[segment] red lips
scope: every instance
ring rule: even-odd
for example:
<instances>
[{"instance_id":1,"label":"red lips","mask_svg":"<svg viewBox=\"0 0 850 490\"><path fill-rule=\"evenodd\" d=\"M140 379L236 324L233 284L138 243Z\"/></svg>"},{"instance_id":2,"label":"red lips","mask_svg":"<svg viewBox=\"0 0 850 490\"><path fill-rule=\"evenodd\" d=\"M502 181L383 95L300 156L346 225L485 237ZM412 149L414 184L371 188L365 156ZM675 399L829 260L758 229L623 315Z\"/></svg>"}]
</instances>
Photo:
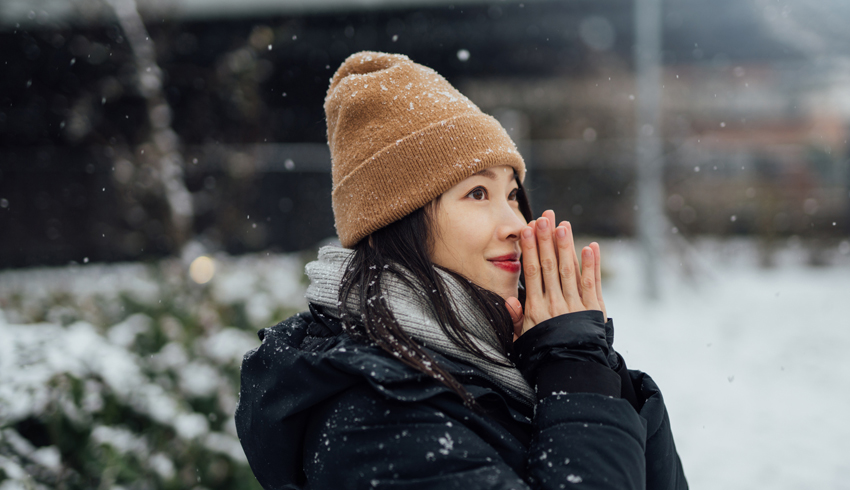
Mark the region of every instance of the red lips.
<instances>
[{"instance_id":1,"label":"red lips","mask_svg":"<svg viewBox=\"0 0 850 490\"><path fill-rule=\"evenodd\" d=\"M511 273L517 273L520 271L521 265L519 261L519 253L514 253L505 255L486 259L492 263L492 264L501 269Z\"/></svg>"}]
</instances>

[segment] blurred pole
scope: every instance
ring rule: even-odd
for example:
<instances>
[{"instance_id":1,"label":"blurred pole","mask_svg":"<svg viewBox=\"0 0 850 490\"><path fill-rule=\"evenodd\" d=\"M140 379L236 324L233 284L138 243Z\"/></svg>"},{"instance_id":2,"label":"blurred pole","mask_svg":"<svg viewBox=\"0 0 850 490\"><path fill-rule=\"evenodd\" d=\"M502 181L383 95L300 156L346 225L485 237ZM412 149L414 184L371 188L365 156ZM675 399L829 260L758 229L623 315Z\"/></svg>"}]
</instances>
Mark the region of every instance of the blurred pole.
<instances>
[{"instance_id":1,"label":"blurred pole","mask_svg":"<svg viewBox=\"0 0 850 490\"><path fill-rule=\"evenodd\" d=\"M138 11L136 0L106 0L113 10L134 55L137 73L137 85L147 104L148 118L151 125L151 141L159 151L157 162L159 182L162 186L170 212L172 230L178 249L190 238L194 214L191 194L186 187L183 178L183 162L178 134L171 128L172 112L163 91L162 72L157 63L154 45Z\"/></svg>"},{"instance_id":2,"label":"blurred pole","mask_svg":"<svg viewBox=\"0 0 850 490\"><path fill-rule=\"evenodd\" d=\"M637 230L644 260L644 284L646 297L654 300L660 297L659 263L664 244L663 183L663 162L660 117L661 89L661 0L635 0L635 27L636 37L634 51L636 71L636 117L637 211Z\"/></svg>"}]
</instances>

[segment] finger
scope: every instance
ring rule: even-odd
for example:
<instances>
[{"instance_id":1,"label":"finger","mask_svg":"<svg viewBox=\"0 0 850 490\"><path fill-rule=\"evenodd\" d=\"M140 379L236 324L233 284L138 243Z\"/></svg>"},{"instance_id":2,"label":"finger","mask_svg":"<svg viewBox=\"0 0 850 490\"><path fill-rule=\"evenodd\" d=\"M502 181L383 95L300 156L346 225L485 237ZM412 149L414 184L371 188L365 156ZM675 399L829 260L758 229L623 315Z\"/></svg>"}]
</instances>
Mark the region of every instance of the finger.
<instances>
[{"instance_id":1,"label":"finger","mask_svg":"<svg viewBox=\"0 0 850 490\"><path fill-rule=\"evenodd\" d=\"M515 338L522 334L523 316L522 306L518 298L514 297L510 297L506 300L505 305L509 312L513 326L514 334Z\"/></svg>"},{"instance_id":2,"label":"finger","mask_svg":"<svg viewBox=\"0 0 850 490\"><path fill-rule=\"evenodd\" d=\"M547 210L542 213L542 217L546 217L549 221L550 226L551 224L553 230L556 225L555 214L553 210L549 209L550 210Z\"/></svg>"},{"instance_id":3,"label":"finger","mask_svg":"<svg viewBox=\"0 0 850 490\"><path fill-rule=\"evenodd\" d=\"M567 231L567 237L572 254L571 254L573 265L573 269L575 272L575 286L577 291L581 292L580 275L579 271L581 270L575 246L573 233L571 223L567 221L562 221L560 226L565 226Z\"/></svg>"},{"instance_id":4,"label":"finger","mask_svg":"<svg viewBox=\"0 0 850 490\"><path fill-rule=\"evenodd\" d=\"M581 252L582 269L581 276L582 302L587 310L600 310L596 295L595 278L595 263L593 251L590 247L584 247Z\"/></svg>"},{"instance_id":5,"label":"finger","mask_svg":"<svg viewBox=\"0 0 850 490\"><path fill-rule=\"evenodd\" d=\"M568 227L563 225L566 221L561 223L563 224L556 229L556 240L558 249L559 263L559 278L564 299L570 312L579 311L584 309L578 287L578 279L579 271L576 265L575 253L572 242L568 237Z\"/></svg>"},{"instance_id":6,"label":"finger","mask_svg":"<svg viewBox=\"0 0 850 490\"><path fill-rule=\"evenodd\" d=\"M597 299L606 321L607 321L607 313L602 294L601 258L601 250L599 244L596 242L592 242L590 246L593 252L595 265L595 282Z\"/></svg>"},{"instance_id":7,"label":"finger","mask_svg":"<svg viewBox=\"0 0 850 490\"><path fill-rule=\"evenodd\" d=\"M561 287L558 269L558 261L555 249L553 227L553 223L545 216L537 220L537 241L539 258L544 290L544 294L549 306L549 313L553 316L563 314L568 312L566 303L562 292Z\"/></svg>"},{"instance_id":8,"label":"finger","mask_svg":"<svg viewBox=\"0 0 850 490\"><path fill-rule=\"evenodd\" d=\"M553 245L555 252L556 262L558 259L557 250L557 246L555 234L555 227L557 226L555 218L555 214L553 210L549 209L542 213L542 217L548 219L548 223L551 225ZM546 290L544 284L544 293Z\"/></svg>"},{"instance_id":9,"label":"finger","mask_svg":"<svg viewBox=\"0 0 850 490\"><path fill-rule=\"evenodd\" d=\"M510 315L512 323L516 326L519 323L521 323L523 314L522 310L522 306L518 298L514 297L510 297L506 300L505 305Z\"/></svg>"},{"instance_id":10,"label":"finger","mask_svg":"<svg viewBox=\"0 0 850 490\"><path fill-rule=\"evenodd\" d=\"M531 310L531 306L537 304L542 304L543 298L542 284L539 260L537 250L537 244L534 231L533 220L529 226L524 227L521 232L520 245L522 249L522 261L526 292L526 298L524 311L524 315L528 318Z\"/></svg>"}]
</instances>

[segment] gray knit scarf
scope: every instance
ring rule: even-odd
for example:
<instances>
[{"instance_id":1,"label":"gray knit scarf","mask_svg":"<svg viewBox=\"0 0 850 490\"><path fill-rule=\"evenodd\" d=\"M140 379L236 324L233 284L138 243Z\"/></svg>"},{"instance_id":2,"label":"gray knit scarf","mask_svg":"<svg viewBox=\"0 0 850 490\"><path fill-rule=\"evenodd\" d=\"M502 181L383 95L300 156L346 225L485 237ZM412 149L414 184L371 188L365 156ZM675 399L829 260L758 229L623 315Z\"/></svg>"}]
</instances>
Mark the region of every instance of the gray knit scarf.
<instances>
[{"instance_id":1,"label":"gray knit scarf","mask_svg":"<svg viewBox=\"0 0 850 490\"><path fill-rule=\"evenodd\" d=\"M462 360L479 368L515 398L533 405L536 398L533 390L517 368L499 365L477 356L460 347L446 335L440 327L432 307L428 304L423 290L414 290L393 274L385 273L382 279L382 288L385 299L396 320L404 332L427 347L446 355ZM326 245L319 250L318 259L307 264L305 269L311 283L306 292L306 298L309 302L320 305L332 316L340 317L339 290L348 260L353 255L353 250ZM484 315L453 276L437 268L438 273L447 287L450 302L473 343L491 358L510 364L506 356L500 351L498 338ZM350 311L357 312L357 292L352 292ZM417 283L408 275L412 283Z\"/></svg>"}]
</instances>

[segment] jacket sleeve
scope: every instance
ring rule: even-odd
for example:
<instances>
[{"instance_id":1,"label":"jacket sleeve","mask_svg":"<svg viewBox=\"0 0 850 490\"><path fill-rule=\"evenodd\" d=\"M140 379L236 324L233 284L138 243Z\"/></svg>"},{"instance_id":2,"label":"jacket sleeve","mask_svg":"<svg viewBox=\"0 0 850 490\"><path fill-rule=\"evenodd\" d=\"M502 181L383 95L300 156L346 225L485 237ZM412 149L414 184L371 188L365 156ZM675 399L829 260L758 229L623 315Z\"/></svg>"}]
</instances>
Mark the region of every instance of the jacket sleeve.
<instances>
[{"instance_id":1,"label":"jacket sleeve","mask_svg":"<svg viewBox=\"0 0 850 490\"><path fill-rule=\"evenodd\" d=\"M534 422L534 437L529 454L529 480L546 488L563 482L582 483L582 488L677 490L686 489L687 485L673 441L666 410L659 390L649 377L637 371L628 372L621 357L612 351L606 340L606 327L601 312L585 311L560 316L536 326L514 344L518 367L537 389L538 401ZM618 373L609 364L609 359L617 359Z\"/></svg>"},{"instance_id":2,"label":"jacket sleeve","mask_svg":"<svg viewBox=\"0 0 850 490\"><path fill-rule=\"evenodd\" d=\"M451 417L438 404L402 402L385 398L368 385L362 384L329 401L311 417L303 447L304 469L311 488L355 489L380 488L411 490L435 489L538 489L543 490L571 488L572 484L582 483L578 488L605 489L661 488L668 489L687 488L682 477L669 478L669 465L654 467L647 475L645 451L648 447L646 423L625 400L594 394L551 395L538 404L534 425L535 435L528 450L508 435L494 440L484 440L469 421L476 416L470 411L468 417ZM508 464L507 459L511 453L525 459L517 465ZM672 485L658 487L648 476L659 477ZM514 470L518 466L527 468L523 476ZM657 447L662 452L666 449L663 444Z\"/></svg>"},{"instance_id":3,"label":"jacket sleeve","mask_svg":"<svg viewBox=\"0 0 850 490\"><path fill-rule=\"evenodd\" d=\"M404 403L384 398L367 385L351 389L327 404L310 419L304 445L304 468L311 488L357 489L376 488L407 490L443 489L558 490L580 483L578 488L601 489L626 489L645 488L644 454L646 425L626 401L595 394L553 395L538 404L534 427L536 433L529 449L519 448L528 469L524 479L506 462L497 444L483 439L467 425L468 421L449 418L444 412L426 403Z\"/></svg>"},{"instance_id":4,"label":"jacket sleeve","mask_svg":"<svg viewBox=\"0 0 850 490\"><path fill-rule=\"evenodd\" d=\"M527 490L531 488L502 458L498 448L484 440L466 425L470 422L447 417L446 412L427 402L408 403L383 397L368 385L362 384L349 390L325 404L312 418L307 428L304 449L304 469L311 488L340 490L378 488L406 490L443 489L481 490L486 489L506 490L510 489ZM518 455L524 450L520 445Z\"/></svg>"},{"instance_id":5,"label":"jacket sleeve","mask_svg":"<svg viewBox=\"0 0 850 490\"><path fill-rule=\"evenodd\" d=\"M525 377L535 387L539 401L553 393L595 393L612 396L619 396L621 391L621 377L609 365L609 357L612 350L607 343L605 322L601 311L590 310L560 315L540 323L520 337L513 345L517 366Z\"/></svg>"}]
</instances>

